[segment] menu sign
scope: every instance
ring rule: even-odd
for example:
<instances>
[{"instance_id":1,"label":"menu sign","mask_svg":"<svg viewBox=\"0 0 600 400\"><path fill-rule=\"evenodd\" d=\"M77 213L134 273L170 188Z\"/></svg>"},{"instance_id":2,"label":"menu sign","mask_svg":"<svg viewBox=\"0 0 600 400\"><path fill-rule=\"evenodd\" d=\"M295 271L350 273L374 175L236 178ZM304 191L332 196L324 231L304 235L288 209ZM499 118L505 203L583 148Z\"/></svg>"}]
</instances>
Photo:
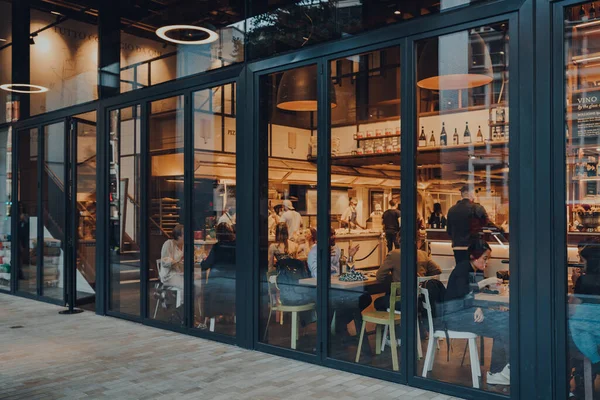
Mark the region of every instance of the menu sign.
<instances>
[{"instance_id":1,"label":"menu sign","mask_svg":"<svg viewBox=\"0 0 600 400\"><path fill-rule=\"evenodd\" d=\"M600 90L591 92L578 93L573 96L573 102L571 106L572 134L574 138L591 137L600 137Z\"/></svg>"}]
</instances>

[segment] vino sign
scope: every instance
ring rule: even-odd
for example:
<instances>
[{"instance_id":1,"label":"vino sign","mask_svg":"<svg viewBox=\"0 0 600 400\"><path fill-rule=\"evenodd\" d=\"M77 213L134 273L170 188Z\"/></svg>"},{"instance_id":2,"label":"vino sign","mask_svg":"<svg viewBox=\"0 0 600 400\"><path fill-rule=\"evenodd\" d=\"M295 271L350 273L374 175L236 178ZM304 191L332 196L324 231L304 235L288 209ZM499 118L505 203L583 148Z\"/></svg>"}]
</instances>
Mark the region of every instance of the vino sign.
<instances>
[{"instance_id":1,"label":"vino sign","mask_svg":"<svg viewBox=\"0 0 600 400\"><path fill-rule=\"evenodd\" d=\"M570 116L572 123L572 132L574 138L589 137L600 137L600 90L595 92L578 93L573 96L573 101L571 105L571 111Z\"/></svg>"}]
</instances>

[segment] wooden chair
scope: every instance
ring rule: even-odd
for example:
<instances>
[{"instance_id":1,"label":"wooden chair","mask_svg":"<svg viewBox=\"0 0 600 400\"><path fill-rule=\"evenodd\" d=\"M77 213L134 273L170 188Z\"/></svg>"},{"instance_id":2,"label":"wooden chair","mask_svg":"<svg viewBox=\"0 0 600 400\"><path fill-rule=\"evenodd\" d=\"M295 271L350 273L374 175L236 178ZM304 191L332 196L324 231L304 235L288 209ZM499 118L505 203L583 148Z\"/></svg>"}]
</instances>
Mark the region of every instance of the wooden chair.
<instances>
[{"instance_id":1,"label":"wooden chair","mask_svg":"<svg viewBox=\"0 0 600 400\"><path fill-rule=\"evenodd\" d=\"M381 354L381 349L379 345L381 342L381 326L389 327L390 335L390 345L392 353L393 369L395 371L399 371L398 355L397 350L397 340L394 326L400 322L401 316L395 313L396 298L400 296L400 282L396 282L391 284L390 302L389 311L373 311L362 313L362 319L363 319L359 342L355 362L358 363L360 359L361 349L367 322L376 324L376 354Z\"/></svg>"},{"instance_id":2,"label":"wooden chair","mask_svg":"<svg viewBox=\"0 0 600 400\"><path fill-rule=\"evenodd\" d=\"M285 305L281 303L281 301L277 295L279 289L277 285L277 273L273 272L267 272L268 291L269 301L269 315L263 338L263 341L266 341L270 322L273 312L290 313L291 313L291 349L296 349L299 328L298 327L299 318L298 313L300 312L311 311L315 310L315 303L309 303L301 305Z\"/></svg>"},{"instance_id":3,"label":"wooden chair","mask_svg":"<svg viewBox=\"0 0 600 400\"><path fill-rule=\"evenodd\" d=\"M476 341L478 335L471 332L462 332L449 330L446 332L442 330L434 330L431 304L428 290L424 288L419 288L420 293L424 295L424 300L423 305L427 313L429 329L429 340L422 373L422 377L426 378L428 373L433 367L436 351L434 345L438 339L442 339L448 337L448 339L464 339L468 340L472 377L473 388L480 388L479 379L481 376L481 371Z\"/></svg>"}]
</instances>

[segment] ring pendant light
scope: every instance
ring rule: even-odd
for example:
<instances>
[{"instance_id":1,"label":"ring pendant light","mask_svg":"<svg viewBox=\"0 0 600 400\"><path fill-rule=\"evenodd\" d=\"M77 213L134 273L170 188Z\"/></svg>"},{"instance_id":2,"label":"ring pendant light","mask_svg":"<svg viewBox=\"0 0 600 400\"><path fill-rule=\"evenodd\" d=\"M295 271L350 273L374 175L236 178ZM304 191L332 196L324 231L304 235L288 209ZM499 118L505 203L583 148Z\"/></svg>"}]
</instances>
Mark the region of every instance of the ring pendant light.
<instances>
[{"instance_id":1,"label":"ring pendant light","mask_svg":"<svg viewBox=\"0 0 600 400\"><path fill-rule=\"evenodd\" d=\"M161 27L156 30L156 35L162 39L174 43L179 44L194 45L198 45L211 43L216 41L219 37L218 33L209 29L197 26L191 25L169 25ZM181 40L172 38L166 35L169 32L176 31L179 30L189 30L203 32L209 36L207 38L199 40Z\"/></svg>"},{"instance_id":2,"label":"ring pendant light","mask_svg":"<svg viewBox=\"0 0 600 400\"><path fill-rule=\"evenodd\" d=\"M44 86L29 84L20 84L14 83L16 84L6 84L0 85L0 89L5 90L11 92L29 94L34 94L47 92L50 90ZM36 89L32 90L20 89L18 88L23 88Z\"/></svg>"}]
</instances>

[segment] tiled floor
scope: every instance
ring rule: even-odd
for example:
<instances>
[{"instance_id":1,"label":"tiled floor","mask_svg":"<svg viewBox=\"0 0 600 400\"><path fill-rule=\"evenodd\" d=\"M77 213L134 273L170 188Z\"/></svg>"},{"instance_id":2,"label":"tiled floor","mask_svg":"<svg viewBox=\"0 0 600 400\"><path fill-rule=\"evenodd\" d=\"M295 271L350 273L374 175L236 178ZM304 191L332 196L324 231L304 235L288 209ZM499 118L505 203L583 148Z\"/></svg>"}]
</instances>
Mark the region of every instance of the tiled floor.
<instances>
[{"instance_id":1,"label":"tiled floor","mask_svg":"<svg viewBox=\"0 0 600 400\"><path fill-rule=\"evenodd\" d=\"M59 307L12 296L0 294L0 399L92 399L99 398L122 399L278 399L376 399L446 400L448 396L317 366L153 328L109 317L101 317L89 312L70 316L58 315Z\"/></svg>"}]
</instances>

